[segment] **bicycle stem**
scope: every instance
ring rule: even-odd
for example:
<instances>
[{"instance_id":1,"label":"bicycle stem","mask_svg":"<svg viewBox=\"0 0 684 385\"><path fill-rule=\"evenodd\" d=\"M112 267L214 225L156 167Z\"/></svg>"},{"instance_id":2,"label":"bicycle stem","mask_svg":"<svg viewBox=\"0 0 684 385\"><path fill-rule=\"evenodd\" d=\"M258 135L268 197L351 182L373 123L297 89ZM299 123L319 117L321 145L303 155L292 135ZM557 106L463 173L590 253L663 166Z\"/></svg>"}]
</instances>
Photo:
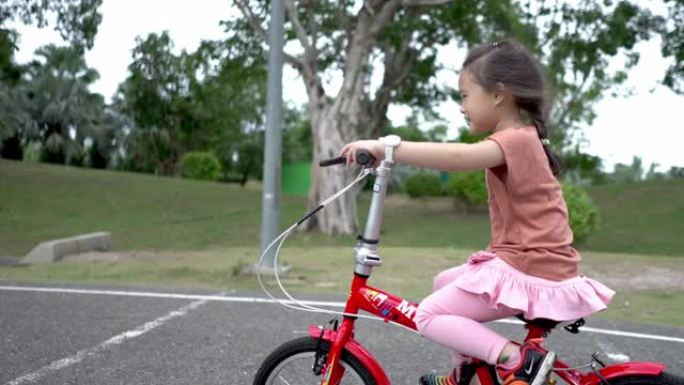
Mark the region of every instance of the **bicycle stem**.
<instances>
[{"instance_id":1,"label":"bicycle stem","mask_svg":"<svg viewBox=\"0 0 684 385\"><path fill-rule=\"evenodd\" d=\"M393 161L383 160L377 168L372 172L375 176L371 202L364 232L357 245L354 249L356 265L355 266L355 273L366 277L370 276L373 266L380 266L382 263L381 259L377 252L384 208L384 203L389 182Z\"/></svg>"}]
</instances>

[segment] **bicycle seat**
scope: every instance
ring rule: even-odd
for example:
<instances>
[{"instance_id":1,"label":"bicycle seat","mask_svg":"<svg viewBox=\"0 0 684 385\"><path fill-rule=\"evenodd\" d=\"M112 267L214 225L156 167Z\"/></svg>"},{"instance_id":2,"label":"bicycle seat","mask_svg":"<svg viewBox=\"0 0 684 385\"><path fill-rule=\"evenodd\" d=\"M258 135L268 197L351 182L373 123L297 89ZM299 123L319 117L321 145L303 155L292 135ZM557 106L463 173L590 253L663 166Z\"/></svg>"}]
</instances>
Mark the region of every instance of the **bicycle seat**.
<instances>
[{"instance_id":1,"label":"bicycle seat","mask_svg":"<svg viewBox=\"0 0 684 385\"><path fill-rule=\"evenodd\" d=\"M515 316L522 321L527 324L536 326L546 330L550 330L558 326L561 322L549 319L541 318L530 319L526 319L523 315L519 314L519 315Z\"/></svg>"},{"instance_id":2,"label":"bicycle seat","mask_svg":"<svg viewBox=\"0 0 684 385\"><path fill-rule=\"evenodd\" d=\"M585 324L585 320L582 318L572 321L557 321L549 319L541 318L536 318L531 320L527 319L521 314L515 316L525 323L531 325L539 327L547 331L552 330L560 324L565 324L564 329L573 334L577 334L579 330L578 329Z\"/></svg>"}]
</instances>

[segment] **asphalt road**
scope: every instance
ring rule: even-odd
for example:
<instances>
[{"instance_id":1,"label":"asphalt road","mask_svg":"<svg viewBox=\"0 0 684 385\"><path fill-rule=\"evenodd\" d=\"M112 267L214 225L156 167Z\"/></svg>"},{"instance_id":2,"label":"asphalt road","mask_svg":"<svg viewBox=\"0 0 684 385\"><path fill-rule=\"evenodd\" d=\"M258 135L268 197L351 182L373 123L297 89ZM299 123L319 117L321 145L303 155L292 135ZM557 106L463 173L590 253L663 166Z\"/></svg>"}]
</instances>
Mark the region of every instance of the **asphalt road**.
<instances>
[{"instance_id":1,"label":"asphalt road","mask_svg":"<svg viewBox=\"0 0 684 385\"><path fill-rule=\"evenodd\" d=\"M248 298L263 297L260 293L221 293L225 300L206 296L220 293L163 291L77 286L68 286L83 291L70 292L55 286L36 288L0 281L0 384L185 384L249 384L265 356L283 342L305 334L309 324L323 324L334 316L295 311L276 304L250 302ZM603 352L605 360L659 361L667 364L671 373L684 375L684 327L680 328L590 320L586 326L602 330L573 335L561 330L553 332L545 345L571 364L586 363L593 351ZM450 354L444 349L404 329L373 321L358 321L356 338L379 359L393 384L416 384L419 376L426 371L444 369L450 367ZM493 322L492 327L508 337L521 338L524 332L520 325ZM643 333L666 337L661 339L603 334L616 329L620 333ZM112 294L101 290L127 291ZM235 298L243 298L248 302L236 302ZM91 292L92 288L103 292Z\"/></svg>"}]
</instances>

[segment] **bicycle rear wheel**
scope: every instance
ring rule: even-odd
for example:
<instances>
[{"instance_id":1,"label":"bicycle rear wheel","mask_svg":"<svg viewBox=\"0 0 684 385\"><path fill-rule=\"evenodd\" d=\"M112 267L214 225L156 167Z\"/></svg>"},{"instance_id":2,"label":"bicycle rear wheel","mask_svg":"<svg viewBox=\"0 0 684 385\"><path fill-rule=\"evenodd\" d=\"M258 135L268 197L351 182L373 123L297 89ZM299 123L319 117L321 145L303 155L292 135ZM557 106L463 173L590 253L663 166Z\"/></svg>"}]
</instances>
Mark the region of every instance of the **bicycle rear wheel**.
<instances>
[{"instance_id":1,"label":"bicycle rear wheel","mask_svg":"<svg viewBox=\"0 0 684 385\"><path fill-rule=\"evenodd\" d=\"M313 369L318 341L311 337L302 337L285 343L272 352L264 361L256 374L253 385L290 385L319 384L323 376L314 373ZM340 363L345 369L344 375L339 384L344 385L376 385L375 381L366 367L357 359L345 350L340 359ZM320 341L319 350L327 355L330 345L327 341Z\"/></svg>"},{"instance_id":2,"label":"bicycle rear wheel","mask_svg":"<svg viewBox=\"0 0 684 385\"><path fill-rule=\"evenodd\" d=\"M684 378L665 372L663 372L658 376L632 375L609 380L608 382L612 385L684 385Z\"/></svg>"}]
</instances>

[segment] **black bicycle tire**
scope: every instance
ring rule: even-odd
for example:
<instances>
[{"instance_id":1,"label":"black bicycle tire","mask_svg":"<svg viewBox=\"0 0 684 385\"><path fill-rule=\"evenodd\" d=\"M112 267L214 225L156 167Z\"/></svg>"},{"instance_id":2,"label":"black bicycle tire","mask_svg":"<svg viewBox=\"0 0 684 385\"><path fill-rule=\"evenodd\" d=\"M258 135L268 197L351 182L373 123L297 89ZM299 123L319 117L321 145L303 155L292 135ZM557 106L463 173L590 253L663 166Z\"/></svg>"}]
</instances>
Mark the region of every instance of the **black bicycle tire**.
<instances>
[{"instance_id":1,"label":"black bicycle tire","mask_svg":"<svg viewBox=\"0 0 684 385\"><path fill-rule=\"evenodd\" d=\"M659 376L637 375L630 375L608 380L611 385L684 385L684 378L667 372L662 372Z\"/></svg>"},{"instance_id":2,"label":"black bicycle tire","mask_svg":"<svg viewBox=\"0 0 684 385\"><path fill-rule=\"evenodd\" d=\"M284 343L266 357L256 374L254 380L253 385L265 385L270 373L284 360L293 355L308 352L315 352L319 340L309 337L301 337ZM365 385L376 385L375 379L372 376L370 371L355 357L347 351L345 349L340 359L358 374ZM321 347L326 351L330 349L330 344L326 341L321 341Z\"/></svg>"}]
</instances>

